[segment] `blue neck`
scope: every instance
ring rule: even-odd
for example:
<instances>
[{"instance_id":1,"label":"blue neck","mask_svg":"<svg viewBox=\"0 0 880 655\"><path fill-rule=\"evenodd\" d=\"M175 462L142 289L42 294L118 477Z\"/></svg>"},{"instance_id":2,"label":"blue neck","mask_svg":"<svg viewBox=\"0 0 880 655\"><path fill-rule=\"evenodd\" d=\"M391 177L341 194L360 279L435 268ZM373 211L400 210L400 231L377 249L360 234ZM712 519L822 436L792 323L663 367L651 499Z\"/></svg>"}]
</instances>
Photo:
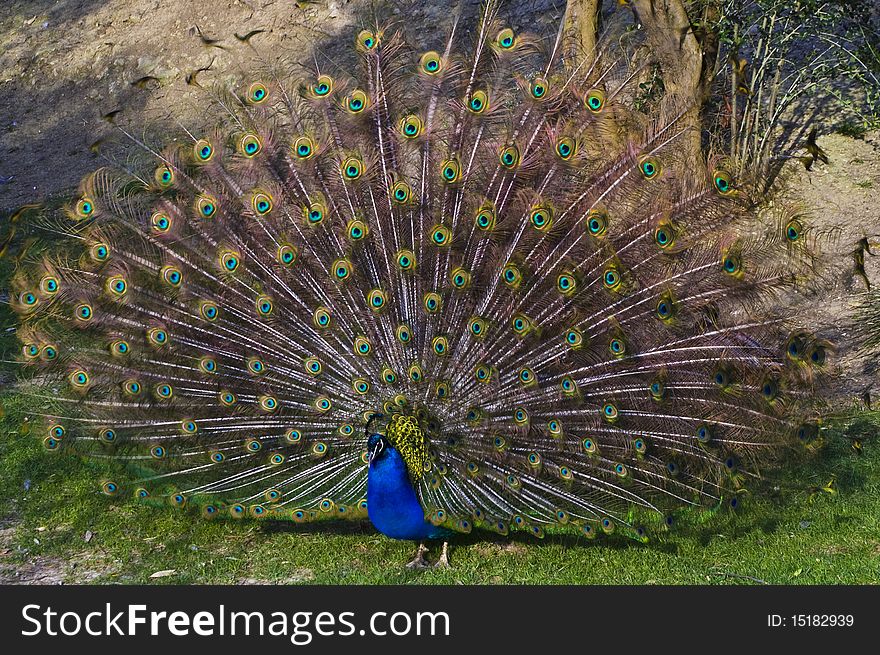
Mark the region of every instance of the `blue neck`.
<instances>
[{"instance_id":1,"label":"blue neck","mask_svg":"<svg viewBox=\"0 0 880 655\"><path fill-rule=\"evenodd\" d=\"M393 446L386 446L383 453L371 462L368 473L367 492L367 504L369 517L375 528L387 536L397 539L416 540L441 538L449 534L448 530L434 525L424 519L424 512L408 474L405 463L399 452Z\"/></svg>"}]
</instances>

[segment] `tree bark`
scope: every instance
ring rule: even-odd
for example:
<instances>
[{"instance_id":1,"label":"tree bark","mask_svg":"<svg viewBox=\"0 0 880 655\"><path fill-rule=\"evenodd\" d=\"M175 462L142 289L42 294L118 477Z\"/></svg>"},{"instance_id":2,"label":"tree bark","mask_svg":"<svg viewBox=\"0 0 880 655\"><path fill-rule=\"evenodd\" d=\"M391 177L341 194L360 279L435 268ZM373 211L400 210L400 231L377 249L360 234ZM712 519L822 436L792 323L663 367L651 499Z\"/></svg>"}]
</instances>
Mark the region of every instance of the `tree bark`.
<instances>
[{"instance_id":1,"label":"tree bark","mask_svg":"<svg viewBox=\"0 0 880 655\"><path fill-rule=\"evenodd\" d=\"M645 32L646 43L661 69L665 92L662 106L667 117L684 112L680 122L688 131L685 140L691 153L696 156L702 152L702 108L709 95L716 70L716 63L719 45L717 35L709 29L695 29L681 0L631 0L634 11ZM709 24L717 17L719 9L716 2L707 2L702 19L703 24Z\"/></svg>"},{"instance_id":2,"label":"tree bark","mask_svg":"<svg viewBox=\"0 0 880 655\"><path fill-rule=\"evenodd\" d=\"M574 35L576 46L582 56L586 57L589 64L595 60L598 40L599 15L601 8L602 0L569 0L566 7L565 20L565 29L567 33Z\"/></svg>"}]
</instances>

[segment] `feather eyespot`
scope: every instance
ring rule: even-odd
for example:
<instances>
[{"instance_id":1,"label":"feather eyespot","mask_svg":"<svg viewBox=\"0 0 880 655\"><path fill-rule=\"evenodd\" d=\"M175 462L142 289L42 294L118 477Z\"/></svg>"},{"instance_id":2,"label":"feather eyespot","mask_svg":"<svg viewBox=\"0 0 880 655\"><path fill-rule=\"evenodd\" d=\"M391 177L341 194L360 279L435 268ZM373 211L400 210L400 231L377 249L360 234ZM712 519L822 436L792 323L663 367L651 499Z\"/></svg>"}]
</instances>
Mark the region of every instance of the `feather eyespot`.
<instances>
[{"instance_id":1,"label":"feather eyespot","mask_svg":"<svg viewBox=\"0 0 880 655\"><path fill-rule=\"evenodd\" d=\"M159 187L162 189L170 188L174 184L175 176L173 169L167 165L163 165L158 167L157 167L154 173L154 179Z\"/></svg>"},{"instance_id":2,"label":"feather eyespot","mask_svg":"<svg viewBox=\"0 0 880 655\"><path fill-rule=\"evenodd\" d=\"M574 275L570 272L564 272L557 276L556 287L557 291L564 296L572 296L577 290L577 281Z\"/></svg>"},{"instance_id":3,"label":"feather eyespot","mask_svg":"<svg viewBox=\"0 0 880 655\"><path fill-rule=\"evenodd\" d=\"M601 238L607 233L608 225L608 216L603 210L597 209L593 209L588 212L586 222L588 231L590 235L597 238Z\"/></svg>"},{"instance_id":4,"label":"feather eyespot","mask_svg":"<svg viewBox=\"0 0 880 655\"><path fill-rule=\"evenodd\" d=\"M533 330L534 324L532 320L523 314L518 313L511 319L511 326L515 334L519 337L525 337Z\"/></svg>"},{"instance_id":5,"label":"feather eyespot","mask_svg":"<svg viewBox=\"0 0 880 655\"><path fill-rule=\"evenodd\" d=\"M94 262L99 264L107 261L110 255L110 248L106 243L100 242L92 245L89 251L89 256Z\"/></svg>"},{"instance_id":6,"label":"feather eyespot","mask_svg":"<svg viewBox=\"0 0 880 655\"><path fill-rule=\"evenodd\" d=\"M314 201L311 205L304 207L303 214L307 224L311 227L321 224L327 215L326 205L321 201Z\"/></svg>"},{"instance_id":7,"label":"feather eyespot","mask_svg":"<svg viewBox=\"0 0 880 655\"><path fill-rule=\"evenodd\" d=\"M44 294L51 296L57 294L61 287L58 278L53 275L46 275L41 278L39 285L40 291Z\"/></svg>"},{"instance_id":8,"label":"feather eyespot","mask_svg":"<svg viewBox=\"0 0 880 655\"><path fill-rule=\"evenodd\" d=\"M183 281L183 275L181 271L178 267L171 265L165 265L160 271L161 280L173 288L179 288Z\"/></svg>"},{"instance_id":9,"label":"feather eyespot","mask_svg":"<svg viewBox=\"0 0 880 655\"><path fill-rule=\"evenodd\" d=\"M410 344L412 339L412 333L409 325L402 324L397 326L395 330L395 336L400 343L404 345Z\"/></svg>"},{"instance_id":10,"label":"feather eyespot","mask_svg":"<svg viewBox=\"0 0 880 655\"><path fill-rule=\"evenodd\" d=\"M388 301L387 294L380 289L372 289L367 295L367 304L371 311L378 313L385 309Z\"/></svg>"},{"instance_id":11,"label":"feather eyespot","mask_svg":"<svg viewBox=\"0 0 880 655\"><path fill-rule=\"evenodd\" d=\"M366 93L362 90L356 89L344 100L344 106L347 111L352 114L358 114L364 111L368 106L369 102Z\"/></svg>"},{"instance_id":12,"label":"feather eyespot","mask_svg":"<svg viewBox=\"0 0 880 655\"><path fill-rule=\"evenodd\" d=\"M401 119L399 126L400 131L405 138L410 139L414 139L420 135L423 128L423 124L421 118L416 115L411 114Z\"/></svg>"},{"instance_id":13,"label":"feather eyespot","mask_svg":"<svg viewBox=\"0 0 880 655\"><path fill-rule=\"evenodd\" d=\"M459 290L467 289L470 285L472 277L470 272L461 267L454 267L450 274L450 281L454 289Z\"/></svg>"},{"instance_id":14,"label":"feather eyespot","mask_svg":"<svg viewBox=\"0 0 880 655\"><path fill-rule=\"evenodd\" d=\"M804 228L801 222L797 219L790 219L785 226L785 236L788 241L792 243L799 241L802 237Z\"/></svg>"},{"instance_id":15,"label":"feather eyespot","mask_svg":"<svg viewBox=\"0 0 880 655\"><path fill-rule=\"evenodd\" d=\"M587 108L593 113L597 113L601 112L605 105L606 100L605 93L599 89L592 89L585 94L584 102Z\"/></svg>"},{"instance_id":16,"label":"feather eyespot","mask_svg":"<svg viewBox=\"0 0 880 655\"><path fill-rule=\"evenodd\" d=\"M269 92L266 86L260 82L253 82L247 88L245 96L249 104L254 105L260 105L265 103L269 97Z\"/></svg>"},{"instance_id":17,"label":"feather eyespot","mask_svg":"<svg viewBox=\"0 0 880 655\"><path fill-rule=\"evenodd\" d=\"M348 259L338 259L333 264L331 269L332 271L333 279L337 282L344 282L350 278L353 272L353 265Z\"/></svg>"},{"instance_id":18,"label":"feather eyespot","mask_svg":"<svg viewBox=\"0 0 880 655\"><path fill-rule=\"evenodd\" d=\"M332 319L329 310L324 307L318 307L313 314L313 322L316 327L320 329L326 329L330 327Z\"/></svg>"},{"instance_id":19,"label":"feather eyespot","mask_svg":"<svg viewBox=\"0 0 880 655\"><path fill-rule=\"evenodd\" d=\"M399 181L392 186L391 191L391 196L395 203L400 204L406 204L410 200L412 192L410 186L405 182Z\"/></svg>"},{"instance_id":20,"label":"feather eyespot","mask_svg":"<svg viewBox=\"0 0 880 655\"><path fill-rule=\"evenodd\" d=\"M433 226L431 233L431 242L438 247L448 246L452 240L452 232L447 226L440 224Z\"/></svg>"},{"instance_id":21,"label":"feather eyespot","mask_svg":"<svg viewBox=\"0 0 880 655\"><path fill-rule=\"evenodd\" d=\"M719 169L713 172L712 176L715 189L723 196L731 195L734 191L732 176L727 171Z\"/></svg>"},{"instance_id":22,"label":"feather eyespot","mask_svg":"<svg viewBox=\"0 0 880 655\"><path fill-rule=\"evenodd\" d=\"M451 184L458 182L461 178L461 166L457 159L451 158L446 160L441 165L440 170L443 183Z\"/></svg>"},{"instance_id":23,"label":"feather eyespot","mask_svg":"<svg viewBox=\"0 0 880 655\"><path fill-rule=\"evenodd\" d=\"M643 157L639 162L639 170L645 179L650 180L654 179L661 173L661 168L659 163L654 157Z\"/></svg>"},{"instance_id":24,"label":"feather eyespot","mask_svg":"<svg viewBox=\"0 0 880 655\"><path fill-rule=\"evenodd\" d=\"M393 370L388 367L383 367L381 374L382 380L387 384L392 385L397 382L397 374Z\"/></svg>"},{"instance_id":25,"label":"feather eyespot","mask_svg":"<svg viewBox=\"0 0 880 655\"><path fill-rule=\"evenodd\" d=\"M172 221L170 216L165 211L158 211L153 213L150 219L151 230L156 234L167 234L170 230L172 226Z\"/></svg>"},{"instance_id":26,"label":"feather eyespot","mask_svg":"<svg viewBox=\"0 0 880 655\"><path fill-rule=\"evenodd\" d=\"M262 151L263 145L261 140L257 134L249 133L242 136L237 144L238 152L246 158L251 159L257 156Z\"/></svg>"},{"instance_id":27,"label":"feather eyespot","mask_svg":"<svg viewBox=\"0 0 880 655\"><path fill-rule=\"evenodd\" d=\"M293 265L296 261L298 256L298 250L296 247L289 244L283 244L278 247L276 255L278 261L282 266L289 267Z\"/></svg>"},{"instance_id":28,"label":"feather eyespot","mask_svg":"<svg viewBox=\"0 0 880 655\"><path fill-rule=\"evenodd\" d=\"M353 242L359 242L366 238L369 233L369 229L367 225L363 220L355 219L349 222L346 228L346 234L349 240Z\"/></svg>"},{"instance_id":29,"label":"feather eyespot","mask_svg":"<svg viewBox=\"0 0 880 655\"><path fill-rule=\"evenodd\" d=\"M477 90L472 93L469 98L466 99L466 107L471 113L479 115L485 112L489 106L489 100L487 92L483 90Z\"/></svg>"},{"instance_id":30,"label":"feather eyespot","mask_svg":"<svg viewBox=\"0 0 880 655\"><path fill-rule=\"evenodd\" d=\"M358 336L354 341L354 350L357 355L365 357L371 354L372 348L370 341L364 336Z\"/></svg>"},{"instance_id":31,"label":"feather eyespot","mask_svg":"<svg viewBox=\"0 0 880 655\"><path fill-rule=\"evenodd\" d=\"M315 152L315 145L312 139L307 136L300 136L293 143L292 150L295 157L300 160L305 160L310 158Z\"/></svg>"},{"instance_id":32,"label":"feather eyespot","mask_svg":"<svg viewBox=\"0 0 880 655\"><path fill-rule=\"evenodd\" d=\"M554 216L551 207L539 205L534 207L530 210L529 219L532 226L539 231L544 232L549 231L552 226Z\"/></svg>"},{"instance_id":33,"label":"feather eyespot","mask_svg":"<svg viewBox=\"0 0 880 655\"><path fill-rule=\"evenodd\" d=\"M363 52L369 52L375 49L379 42L377 35L368 30L363 30L356 36L356 47Z\"/></svg>"},{"instance_id":34,"label":"feather eyespot","mask_svg":"<svg viewBox=\"0 0 880 655\"><path fill-rule=\"evenodd\" d=\"M196 162L201 163L206 163L211 161L214 157L215 151L211 143L205 139L199 139L193 146L193 152Z\"/></svg>"},{"instance_id":35,"label":"feather eyespot","mask_svg":"<svg viewBox=\"0 0 880 655\"><path fill-rule=\"evenodd\" d=\"M437 292L427 292L423 298L423 306L428 313L433 314L439 311L442 307L442 298Z\"/></svg>"},{"instance_id":36,"label":"feather eyespot","mask_svg":"<svg viewBox=\"0 0 880 655\"><path fill-rule=\"evenodd\" d=\"M430 51L425 53L420 57L419 64L419 68L421 72L430 76L434 76L440 73L444 67L443 61L440 55L435 51Z\"/></svg>"},{"instance_id":37,"label":"feather eyespot","mask_svg":"<svg viewBox=\"0 0 880 655\"><path fill-rule=\"evenodd\" d=\"M494 206L490 204L484 204L479 208L475 217L475 221L476 227L482 231L487 232L493 230L496 225L496 216Z\"/></svg>"},{"instance_id":38,"label":"feather eyespot","mask_svg":"<svg viewBox=\"0 0 880 655\"><path fill-rule=\"evenodd\" d=\"M511 28L504 28L497 33L494 43L497 47L503 51L509 51L515 48L516 44L516 36L514 32Z\"/></svg>"},{"instance_id":39,"label":"feather eyespot","mask_svg":"<svg viewBox=\"0 0 880 655\"><path fill-rule=\"evenodd\" d=\"M364 171L364 165L362 161L359 157L352 156L347 158L341 163L340 167L345 181L352 182L358 180L362 175Z\"/></svg>"},{"instance_id":40,"label":"feather eyespot","mask_svg":"<svg viewBox=\"0 0 880 655\"><path fill-rule=\"evenodd\" d=\"M473 337L480 338L484 337L488 326L487 320L479 317L472 317L468 322L468 330Z\"/></svg>"},{"instance_id":41,"label":"feather eyespot","mask_svg":"<svg viewBox=\"0 0 880 655\"><path fill-rule=\"evenodd\" d=\"M423 381L424 375L423 369L419 363L416 362L411 364L408 368L408 374L409 378L412 382L417 384Z\"/></svg>"},{"instance_id":42,"label":"feather eyespot","mask_svg":"<svg viewBox=\"0 0 880 655\"><path fill-rule=\"evenodd\" d=\"M76 217L82 219L88 218L94 214L95 208L94 202L88 196L84 196L77 201L74 210Z\"/></svg>"},{"instance_id":43,"label":"feather eyespot","mask_svg":"<svg viewBox=\"0 0 880 655\"><path fill-rule=\"evenodd\" d=\"M203 319L213 322L219 317L219 308L215 303L208 301L202 301L199 306L199 312Z\"/></svg>"},{"instance_id":44,"label":"feather eyespot","mask_svg":"<svg viewBox=\"0 0 880 655\"><path fill-rule=\"evenodd\" d=\"M128 290L128 284L124 277L120 275L116 275L109 278L108 279L105 284L105 290L112 296L119 299L125 296Z\"/></svg>"},{"instance_id":45,"label":"feather eyespot","mask_svg":"<svg viewBox=\"0 0 880 655\"><path fill-rule=\"evenodd\" d=\"M267 296L260 296L255 300L255 304L257 312L260 317L267 318L273 315L274 311L274 304L271 298Z\"/></svg>"},{"instance_id":46,"label":"feather eyespot","mask_svg":"<svg viewBox=\"0 0 880 655\"><path fill-rule=\"evenodd\" d=\"M565 136L558 139L555 146L555 151L558 157L559 157L564 161L570 161L576 152L577 146L576 141L570 137Z\"/></svg>"},{"instance_id":47,"label":"feather eyespot","mask_svg":"<svg viewBox=\"0 0 880 655\"><path fill-rule=\"evenodd\" d=\"M409 272L415 270L416 262L415 254L409 249L399 250L396 256L396 264L401 271Z\"/></svg>"},{"instance_id":48,"label":"feather eyespot","mask_svg":"<svg viewBox=\"0 0 880 655\"><path fill-rule=\"evenodd\" d=\"M508 170L512 170L516 168L520 161L520 153L518 147L514 144L502 148L499 154L499 162L502 167Z\"/></svg>"},{"instance_id":49,"label":"feather eyespot","mask_svg":"<svg viewBox=\"0 0 880 655\"><path fill-rule=\"evenodd\" d=\"M539 76L533 79L530 84L529 89L530 96L534 99L539 101L544 99L547 97L549 89L549 82L544 78Z\"/></svg>"},{"instance_id":50,"label":"feather eyespot","mask_svg":"<svg viewBox=\"0 0 880 655\"><path fill-rule=\"evenodd\" d=\"M328 96L332 93L333 87L333 81L331 77L327 75L320 75L313 84L310 90L314 97L320 99Z\"/></svg>"},{"instance_id":51,"label":"feather eyespot","mask_svg":"<svg viewBox=\"0 0 880 655\"><path fill-rule=\"evenodd\" d=\"M279 405L278 399L273 396L269 395L262 395L258 400L259 406L262 411L268 413L272 413L278 409Z\"/></svg>"},{"instance_id":52,"label":"feather eyespot","mask_svg":"<svg viewBox=\"0 0 880 655\"><path fill-rule=\"evenodd\" d=\"M71 385L76 389L81 391L86 389L89 386L91 379L88 373L82 369L76 369L69 374L68 379Z\"/></svg>"},{"instance_id":53,"label":"feather eyespot","mask_svg":"<svg viewBox=\"0 0 880 655\"><path fill-rule=\"evenodd\" d=\"M737 254L728 253L723 256L722 261L722 268L724 272L732 277L739 277L742 273L742 260Z\"/></svg>"},{"instance_id":54,"label":"feather eyespot","mask_svg":"<svg viewBox=\"0 0 880 655\"><path fill-rule=\"evenodd\" d=\"M654 232L654 240L657 246L664 250L670 248L674 243L677 236L675 230L671 225L664 224L657 227Z\"/></svg>"},{"instance_id":55,"label":"feather eyespot","mask_svg":"<svg viewBox=\"0 0 880 655\"><path fill-rule=\"evenodd\" d=\"M269 193L259 190L254 190L251 194L251 207L258 217L263 217L269 214L273 208L273 198Z\"/></svg>"},{"instance_id":56,"label":"feather eyespot","mask_svg":"<svg viewBox=\"0 0 880 655\"><path fill-rule=\"evenodd\" d=\"M211 218L217 213L217 206L216 201L213 197L205 195L200 195L196 201L196 207L198 214L204 218Z\"/></svg>"},{"instance_id":57,"label":"feather eyespot","mask_svg":"<svg viewBox=\"0 0 880 655\"><path fill-rule=\"evenodd\" d=\"M616 290L621 286L622 280L619 272L616 268L612 267L604 271L602 279L605 288L611 290Z\"/></svg>"}]
</instances>

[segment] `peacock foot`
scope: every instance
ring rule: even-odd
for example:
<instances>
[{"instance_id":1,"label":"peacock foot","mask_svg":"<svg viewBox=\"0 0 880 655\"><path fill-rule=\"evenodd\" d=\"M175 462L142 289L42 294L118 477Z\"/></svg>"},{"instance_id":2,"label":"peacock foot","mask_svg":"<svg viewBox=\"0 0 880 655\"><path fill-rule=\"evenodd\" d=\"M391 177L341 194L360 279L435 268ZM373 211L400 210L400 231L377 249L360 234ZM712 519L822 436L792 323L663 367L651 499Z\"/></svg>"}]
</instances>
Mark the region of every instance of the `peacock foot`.
<instances>
[{"instance_id":1,"label":"peacock foot","mask_svg":"<svg viewBox=\"0 0 880 655\"><path fill-rule=\"evenodd\" d=\"M450 566L448 555L448 542L444 541L442 547L441 555L438 560L434 565L434 568L449 568Z\"/></svg>"},{"instance_id":2,"label":"peacock foot","mask_svg":"<svg viewBox=\"0 0 880 655\"><path fill-rule=\"evenodd\" d=\"M414 559L407 564L405 567L416 570L423 570L431 568L446 568L450 567L448 555L448 541L443 543L441 554L436 563L430 564L424 556L430 551L423 543L420 543Z\"/></svg>"},{"instance_id":3,"label":"peacock foot","mask_svg":"<svg viewBox=\"0 0 880 655\"><path fill-rule=\"evenodd\" d=\"M425 558L425 555L428 551L427 547L422 543L420 543L415 556L406 566L408 568L418 570L423 570L431 567L430 566Z\"/></svg>"}]
</instances>

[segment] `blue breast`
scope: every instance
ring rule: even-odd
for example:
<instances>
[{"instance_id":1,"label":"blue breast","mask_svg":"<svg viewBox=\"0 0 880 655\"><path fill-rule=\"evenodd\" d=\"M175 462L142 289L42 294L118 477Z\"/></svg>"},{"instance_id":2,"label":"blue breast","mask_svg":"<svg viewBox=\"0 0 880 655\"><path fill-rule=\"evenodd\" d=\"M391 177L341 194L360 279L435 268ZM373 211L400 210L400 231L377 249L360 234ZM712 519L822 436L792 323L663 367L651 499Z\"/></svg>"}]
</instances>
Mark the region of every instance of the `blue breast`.
<instances>
[{"instance_id":1,"label":"blue breast","mask_svg":"<svg viewBox=\"0 0 880 655\"><path fill-rule=\"evenodd\" d=\"M449 531L425 520L424 512L409 478L405 464L400 454L394 447L388 446L384 455L371 463L368 473L367 496L368 515L375 528L390 538L412 540L437 539L448 535Z\"/></svg>"}]
</instances>

